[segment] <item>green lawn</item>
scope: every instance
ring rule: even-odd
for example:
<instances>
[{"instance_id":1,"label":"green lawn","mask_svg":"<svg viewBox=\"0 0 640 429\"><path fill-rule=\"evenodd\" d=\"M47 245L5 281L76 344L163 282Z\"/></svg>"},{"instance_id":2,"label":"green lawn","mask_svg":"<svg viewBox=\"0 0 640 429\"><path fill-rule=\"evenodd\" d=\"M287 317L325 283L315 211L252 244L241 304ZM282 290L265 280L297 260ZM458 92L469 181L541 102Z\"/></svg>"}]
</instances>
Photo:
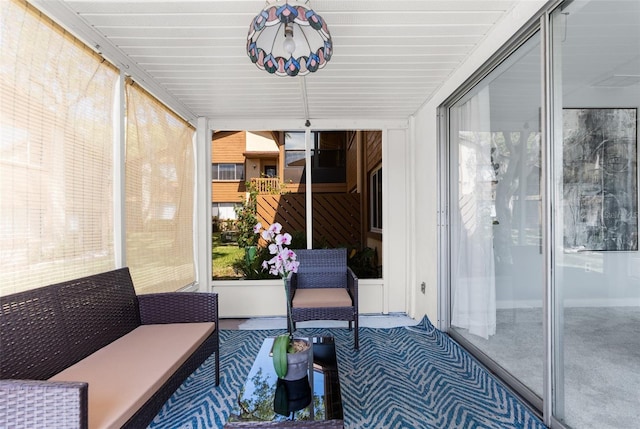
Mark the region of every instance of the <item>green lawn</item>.
<instances>
[{"instance_id":1,"label":"green lawn","mask_svg":"<svg viewBox=\"0 0 640 429\"><path fill-rule=\"evenodd\" d=\"M233 263L241 260L244 256L244 250L238 247L237 243L222 243L220 237L220 232L213 233L212 242L212 252L213 274L213 279L234 279L243 277L241 273L236 273L233 267Z\"/></svg>"}]
</instances>

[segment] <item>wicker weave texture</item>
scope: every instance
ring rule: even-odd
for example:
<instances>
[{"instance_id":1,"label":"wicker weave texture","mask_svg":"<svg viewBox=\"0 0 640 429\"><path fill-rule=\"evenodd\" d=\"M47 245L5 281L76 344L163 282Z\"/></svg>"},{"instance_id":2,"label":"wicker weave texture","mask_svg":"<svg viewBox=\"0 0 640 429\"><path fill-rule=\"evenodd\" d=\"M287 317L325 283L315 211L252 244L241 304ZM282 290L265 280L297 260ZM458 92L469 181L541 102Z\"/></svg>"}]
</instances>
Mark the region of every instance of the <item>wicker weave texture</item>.
<instances>
[{"instance_id":1,"label":"wicker weave texture","mask_svg":"<svg viewBox=\"0 0 640 429\"><path fill-rule=\"evenodd\" d=\"M300 263L297 273L293 273L288 281L290 291L291 309L291 318L294 324L298 322L317 320L341 320L349 322L349 328L355 325L354 338L354 348L359 349L358 324L358 278L347 265L347 258L346 249L341 248L337 249L305 249L295 250L297 259ZM353 305L349 307L312 307L306 308L293 306L293 299L298 288L344 288L348 290Z\"/></svg>"},{"instance_id":2,"label":"wicker weave texture","mask_svg":"<svg viewBox=\"0 0 640 429\"><path fill-rule=\"evenodd\" d=\"M0 298L0 348L2 355L0 362L0 378L45 380L136 328L140 323L136 297L128 269L121 269L5 296Z\"/></svg>"},{"instance_id":3,"label":"wicker weave texture","mask_svg":"<svg viewBox=\"0 0 640 429\"><path fill-rule=\"evenodd\" d=\"M189 358L130 420L125 427L138 428L147 426L166 401L188 376L215 352L216 386L219 382L219 340L218 295L211 293L165 293L136 296L128 268L116 270L6 296L0 298L0 348L2 355L0 362L0 428L68 428L85 428L87 424L87 383L64 383L44 381L143 324L170 323L214 322L216 327L212 333Z\"/></svg>"},{"instance_id":4,"label":"wicker weave texture","mask_svg":"<svg viewBox=\"0 0 640 429\"><path fill-rule=\"evenodd\" d=\"M305 249L295 250L300 265L298 268L296 288L329 287L342 288L346 287L347 256L345 247L336 249Z\"/></svg>"},{"instance_id":5,"label":"wicker weave texture","mask_svg":"<svg viewBox=\"0 0 640 429\"><path fill-rule=\"evenodd\" d=\"M20 380L0 380L0 428L38 428L83 429L87 428L87 383L30 381Z\"/></svg>"},{"instance_id":6,"label":"wicker weave texture","mask_svg":"<svg viewBox=\"0 0 640 429\"><path fill-rule=\"evenodd\" d=\"M183 292L181 293L162 293L142 295L138 296L141 322L143 324L184 323L211 322L218 323L218 308L217 295L205 293L192 292L192 293Z\"/></svg>"}]
</instances>

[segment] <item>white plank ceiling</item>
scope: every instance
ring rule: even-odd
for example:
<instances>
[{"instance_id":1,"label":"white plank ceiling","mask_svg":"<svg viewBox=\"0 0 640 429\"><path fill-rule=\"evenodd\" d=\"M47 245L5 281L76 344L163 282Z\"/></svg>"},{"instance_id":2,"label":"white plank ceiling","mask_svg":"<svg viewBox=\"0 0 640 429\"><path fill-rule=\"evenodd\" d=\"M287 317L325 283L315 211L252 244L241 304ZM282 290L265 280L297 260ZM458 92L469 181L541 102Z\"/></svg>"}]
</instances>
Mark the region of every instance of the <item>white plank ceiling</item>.
<instances>
[{"instance_id":1,"label":"white plank ceiling","mask_svg":"<svg viewBox=\"0 0 640 429\"><path fill-rule=\"evenodd\" d=\"M134 78L138 78L161 98L169 96L185 116L224 119L250 119L291 118L405 119L416 111L470 54L493 27L508 13L518 0L312 0L308 3L327 23L334 43L334 55L325 68L304 77L277 77L257 68L246 55L246 38L250 22L266 4L260 0L152 1L147 0L121 1L34 0L35 6L53 11L74 32L119 66L126 64Z\"/></svg>"}]
</instances>

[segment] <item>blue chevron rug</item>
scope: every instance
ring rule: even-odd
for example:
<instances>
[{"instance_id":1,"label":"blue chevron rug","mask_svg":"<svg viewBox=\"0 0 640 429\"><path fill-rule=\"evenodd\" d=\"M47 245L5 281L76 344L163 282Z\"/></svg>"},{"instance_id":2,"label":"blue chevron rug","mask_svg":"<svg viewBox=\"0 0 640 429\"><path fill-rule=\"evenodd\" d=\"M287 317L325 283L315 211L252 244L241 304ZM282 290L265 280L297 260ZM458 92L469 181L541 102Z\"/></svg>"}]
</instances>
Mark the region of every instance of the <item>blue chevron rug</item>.
<instances>
[{"instance_id":1,"label":"blue chevron rug","mask_svg":"<svg viewBox=\"0 0 640 429\"><path fill-rule=\"evenodd\" d=\"M353 333L345 328L320 328L298 329L300 335L332 335L336 341L345 425L346 429L367 428L432 428L436 429L507 428L544 429L544 424L456 343L436 328L426 318L418 326L384 329L360 328L360 351L353 351ZM213 358L207 361L183 383L150 425L148 429L197 429L222 428L234 405L237 395L244 382L264 338L285 332L278 330L222 330L220 334L221 342L221 382L219 387L214 386L214 371Z\"/></svg>"}]
</instances>

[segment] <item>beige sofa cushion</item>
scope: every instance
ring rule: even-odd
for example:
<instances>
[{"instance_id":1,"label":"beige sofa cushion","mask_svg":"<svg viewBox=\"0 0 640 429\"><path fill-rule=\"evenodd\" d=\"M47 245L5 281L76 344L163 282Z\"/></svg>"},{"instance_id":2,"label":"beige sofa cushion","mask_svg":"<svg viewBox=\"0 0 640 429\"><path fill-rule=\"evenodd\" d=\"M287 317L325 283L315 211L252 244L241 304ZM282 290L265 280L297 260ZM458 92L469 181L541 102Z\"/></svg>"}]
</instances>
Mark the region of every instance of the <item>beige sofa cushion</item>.
<instances>
[{"instance_id":1,"label":"beige sofa cushion","mask_svg":"<svg viewBox=\"0 0 640 429\"><path fill-rule=\"evenodd\" d=\"M119 428L157 391L215 329L215 323L195 323L143 325L51 378L52 381L79 381L88 382L88 417L90 429Z\"/></svg>"},{"instance_id":2,"label":"beige sofa cushion","mask_svg":"<svg viewBox=\"0 0 640 429\"><path fill-rule=\"evenodd\" d=\"M351 298L347 290L343 288L304 288L302 289L296 289L292 304L294 308L310 308L333 307L349 307L353 306Z\"/></svg>"}]
</instances>

